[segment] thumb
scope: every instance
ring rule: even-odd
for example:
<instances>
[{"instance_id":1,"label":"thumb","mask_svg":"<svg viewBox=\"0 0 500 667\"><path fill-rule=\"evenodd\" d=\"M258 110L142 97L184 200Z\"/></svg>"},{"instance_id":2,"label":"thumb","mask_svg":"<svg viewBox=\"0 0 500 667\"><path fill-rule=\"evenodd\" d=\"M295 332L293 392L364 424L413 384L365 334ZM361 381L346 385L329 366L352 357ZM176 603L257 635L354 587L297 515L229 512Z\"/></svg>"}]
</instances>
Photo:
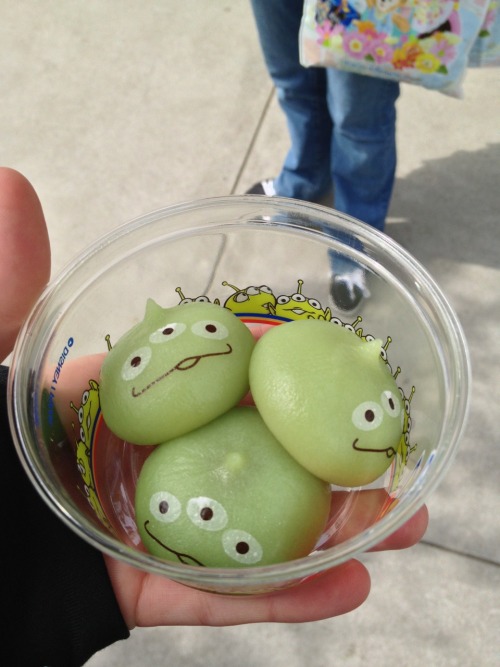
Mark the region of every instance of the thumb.
<instances>
[{"instance_id":1,"label":"thumb","mask_svg":"<svg viewBox=\"0 0 500 667\"><path fill-rule=\"evenodd\" d=\"M21 324L48 281L50 276L50 245L42 207L34 189L26 178L18 172L12 169L0 167L0 360L4 359L11 351Z\"/></svg>"}]
</instances>

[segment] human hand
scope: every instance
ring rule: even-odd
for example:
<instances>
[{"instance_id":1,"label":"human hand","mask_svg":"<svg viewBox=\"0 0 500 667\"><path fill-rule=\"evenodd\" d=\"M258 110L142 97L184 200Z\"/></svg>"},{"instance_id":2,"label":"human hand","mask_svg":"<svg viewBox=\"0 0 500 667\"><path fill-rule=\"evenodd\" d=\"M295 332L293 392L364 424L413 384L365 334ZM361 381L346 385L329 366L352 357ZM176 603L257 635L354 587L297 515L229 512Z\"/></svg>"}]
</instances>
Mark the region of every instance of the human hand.
<instances>
[{"instance_id":1,"label":"human hand","mask_svg":"<svg viewBox=\"0 0 500 667\"><path fill-rule=\"evenodd\" d=\"M297 623L314 621L347 613L362 604L368 596L370 588L370 575L365 566L357 560L352 560L318 575L312 577L293 587L259 596L224 596L192 589L157 575L147 574L106 556L108 571L125 621L130 628L169 625L200 625L223 626L263 622ZM428 521L427 509L424 505L412 518L373 550L383 550L404 549L417 543L425 532Z\"/></svg>"},{"instance_id":2,"label":"human hand","mask_svg":"<svg viewBox=\"0 0 500 667\"><path fill-rule=\"evenodd\" d=\"M34 190L28 181L20 174L12 169L0 168L0 323L0 360L4 360L11 350L22 322L49 279L50 273L50 245L42 207Z\"/></svg>"},{"instance_id":3,"label":"human hand","mask_svg":"<svg viewBox=\"0 0 500 667\"><path fill-rule=\"evenodd\" d=\"M195 590L156 575L145 573L106 555L104 557L116 598L128 627L170 625L229 625L257 622L306 622L343 614L359 606L367 598L370 588L370 578L367 569L358 561L352 560L291 588L260 596L244 597L228 597ZM23 176L13 170L0 168L0 277L2 288L0 292L0 358L4 359L11 350L21 323L48 280L50 271L50 247L42 208L34 189ZM422 507L409 521L381 544L377 549L402 549L415 544L424 534L428 519L426 507Z\"/></svg>"}]
</instances>

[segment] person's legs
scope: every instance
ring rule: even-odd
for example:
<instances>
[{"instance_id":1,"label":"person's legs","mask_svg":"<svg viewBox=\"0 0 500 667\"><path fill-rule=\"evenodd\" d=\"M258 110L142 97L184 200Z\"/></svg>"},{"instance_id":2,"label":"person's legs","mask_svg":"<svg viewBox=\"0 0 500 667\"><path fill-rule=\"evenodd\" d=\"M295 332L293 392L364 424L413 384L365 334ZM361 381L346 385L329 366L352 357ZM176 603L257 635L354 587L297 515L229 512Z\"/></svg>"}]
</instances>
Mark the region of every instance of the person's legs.
<instances>
[{"instance_id":1,"label":"person's legs","mask_svg":"<svg viewBox=\"0 0 500 667\"><path fill-rule=\"evenodd\" d=\"M366 223L383 232L394 184L396 165L396 103L399 93L399 83L332 69L327 72L328 88L328 102L333 124L331 156L331 175L334 191L334 208ZM331 251L330 258L333 274L331 287L332 299L343 309L350 310L356 307L361 299L369 294L365 284L363 269L344 255ZM341 239L349 245L356 247L355 239Z\"/></svg>"},{"instance_id":2,"label":"person's legs","mask_svg":"<svg viewBox=\"0 0 500 667\"><path fill-rule=\"evenodd\" d=\"M383 231L393 189L396 165L396 103L399 93L399 83L337 70L329 68L327 72L328 86L328 103L333 123L331 175L334 189L334 208Z\"/></svg>"},{"instance_id":3,"label":"person's legs","mask_svg":"<svg viewBox=\"0 0 500 667\"><path fill-rule=\"evenodd\" d=\"M286 116L292 145L279 176L274 181L274 192L278 195L317 202L334 184L334 208L383 230L393 187L396 163L395 127L396 123L395 103L399 94L399 84L332 69L301 67L299 59L298 36L304 0L251 0L261 45L268 70L276 87L279 101ZM350 310L368 293L364 283L364 275L358 266L344 256L329 252L332 269L332 297L339 307Z\"/></svg>"},{"instance_id":4,"label":"person's legs","mask_svg":"<svg viewBox=\"0 0 500 667\"><path fill-rule=\"evenodd\" d=\"M300 65L298 36L303 7L303 0L251 0L261 46L268 71L276 87L278 100L286 116L291 143L291 147L286 157L282 170L273 183L277 195L312 201L317 201L331 188L330 159L331 129L332 124L326 100L326 71L320 68L305 68Z\"/></svg>"}]
</instances>

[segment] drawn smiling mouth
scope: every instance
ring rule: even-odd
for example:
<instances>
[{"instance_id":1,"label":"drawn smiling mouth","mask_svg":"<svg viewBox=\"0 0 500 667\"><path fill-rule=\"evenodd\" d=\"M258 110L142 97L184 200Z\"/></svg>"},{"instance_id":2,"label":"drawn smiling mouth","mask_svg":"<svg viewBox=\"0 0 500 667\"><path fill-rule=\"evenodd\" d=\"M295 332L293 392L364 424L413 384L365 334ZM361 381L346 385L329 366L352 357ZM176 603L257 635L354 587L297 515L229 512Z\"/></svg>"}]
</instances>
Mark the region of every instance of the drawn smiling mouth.
<instances>
[{"instance_id":1,"label":"drawn smiling mouth","mask_svg":"<svg viewBox=\"0 0 500 667\"><path fill-rule=\"evenodd\" d=\"M138 392L135 387L132 387L131 393L133 397L138 397L142 395L158 383L166 378L177 370L180 371L184 371L189 370L197 365L204 358L220 356L231 354L233 350L230 344L226 343L227 347L225 351L221 352L216 352L199 355L190 356L183 359L174 366L151 382Z\"/></svg>"},{"instance_id":2,"label":"drawn smiling mouth","mask_svg":"<svg viewBox=\"0 0 500 667\"><path fill-rule=\"evenodd\" d=\"M357 437L352 444L353 449L357 451L363 452L380 453L386 453L387 458L391 458L396 455L396 450L391 446L384 449L369 448L365 448L358 446L359 439Z\"/></svg>"},{"instance_id":3,"label":"drawn smiling mouth","mask_svg":"<svg viewBox=\"0 0 500 667\"><path fill-rule=\"evenodd\" d=\"M296 306L297 307L289 308L285 309L299 316L305 314L309 312L300 307Z\"/></svg>"},{"instance_id":4,"label":"drawn smiling mouth","mask_svg":"<svg viewBox=\"0 0 500 667\"><path fill-rule=\"evenodd\" d=\"M205 567L203 563L188 554L182 553L175 550L171 548L166 545L160 540L149 530L148 526L150 522L147 519L144 524L144 528L148 535L160 546L167 551L175 555L181 563L188 565L197 565L203 567Z\"/></svg>"}]
</instances>

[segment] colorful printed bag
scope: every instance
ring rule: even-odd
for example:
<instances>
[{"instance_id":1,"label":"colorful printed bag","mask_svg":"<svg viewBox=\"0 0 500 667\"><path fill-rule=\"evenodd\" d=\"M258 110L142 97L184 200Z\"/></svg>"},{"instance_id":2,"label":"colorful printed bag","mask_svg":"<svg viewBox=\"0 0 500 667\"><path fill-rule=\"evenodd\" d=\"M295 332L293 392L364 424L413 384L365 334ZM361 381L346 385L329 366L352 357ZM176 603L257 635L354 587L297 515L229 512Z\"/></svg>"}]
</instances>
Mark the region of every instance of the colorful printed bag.
<instances>
[{"instance_id":1,"label":"colorful printed bag","mask_svg":"<svg viewBox=\"0 0 500 667\"><path fill-rule=\"evenodd\" d=\"M416 84L456 97L461 97L463 80L471 51L485 21L490 0L305 0L299 40L301 63L305 66L331 67L373 76Z\"/></svg>"}]
</instances>

